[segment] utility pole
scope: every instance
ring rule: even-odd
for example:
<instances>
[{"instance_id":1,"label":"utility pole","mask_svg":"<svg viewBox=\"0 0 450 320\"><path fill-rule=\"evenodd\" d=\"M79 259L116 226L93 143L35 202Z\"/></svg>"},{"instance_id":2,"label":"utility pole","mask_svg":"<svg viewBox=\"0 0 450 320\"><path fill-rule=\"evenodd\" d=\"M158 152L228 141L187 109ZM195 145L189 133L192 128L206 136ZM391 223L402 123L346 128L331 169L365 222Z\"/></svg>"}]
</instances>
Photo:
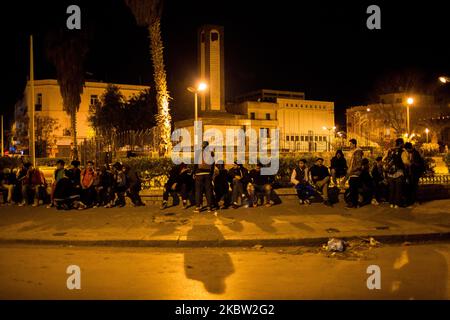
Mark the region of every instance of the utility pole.
<instances>
[{"instance_id":1,"label":"utility pole","mask_svg":"<svg viewBox=\"0 0 450 320\"><path fill-rule=\"evenodd\" d=\"M30 121L29 126L29 133L30 147L29 152L31 157L31 161L34 167L36 166L35 151L35 104L34 81L34 68L33 45L33 37L34 36L30 35L30 93L31 97L30 101L29 112Z\"/></svg>"}]
</instances>

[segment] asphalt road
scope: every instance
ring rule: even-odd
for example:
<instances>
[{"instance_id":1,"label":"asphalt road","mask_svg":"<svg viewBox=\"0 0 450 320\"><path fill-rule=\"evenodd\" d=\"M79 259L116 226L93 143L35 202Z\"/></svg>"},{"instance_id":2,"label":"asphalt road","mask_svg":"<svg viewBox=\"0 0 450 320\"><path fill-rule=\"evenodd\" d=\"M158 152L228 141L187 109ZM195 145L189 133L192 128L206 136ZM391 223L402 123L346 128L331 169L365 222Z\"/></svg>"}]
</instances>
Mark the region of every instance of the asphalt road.
<instances>
[{"instance_id":1,"label":"asphalt road","mask_svg":"<svg viewBox=\"0 0 450 320\"><path fill-rule=\"evenodd\" d=\"M373 248L355 246L343 254L332 255L317 248L219 248L187 249L77 247L27 246L0 246L0 299L295 299L450 299L448 267L450 260L450 244L441 243L403 246L384 246ZM372 264L380 267L381 289L368 290L367 285L367 268ZM68 290L66 268L72 264L80 267L80 289Z\"/></svg>"}]
</instances>

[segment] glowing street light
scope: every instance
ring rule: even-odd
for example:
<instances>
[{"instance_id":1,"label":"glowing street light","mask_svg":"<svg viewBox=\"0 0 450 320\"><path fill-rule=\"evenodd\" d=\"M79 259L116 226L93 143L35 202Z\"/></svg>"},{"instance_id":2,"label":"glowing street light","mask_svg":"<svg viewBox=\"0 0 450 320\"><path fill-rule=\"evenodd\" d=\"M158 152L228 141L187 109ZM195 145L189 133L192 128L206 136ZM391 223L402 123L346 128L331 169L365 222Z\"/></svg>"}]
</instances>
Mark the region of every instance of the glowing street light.
<instances>
[{"instance_id":1,"label":"glowing street light","mask_svg":"<svg viewBox=\"0 0 450 320\"><path fill-rule=\"evenodd\" d=\"M207 88L207 84L203 82L200 82L196 88L192 87L188 87L187 90L192 93L194 93L195 101L194 106L195 110L195 114L194 119L196 122L198 119L198 93L204 92Z\"/></svg>"},{"instance_id":2,"label":"glowing street light","mask_svg":"<svg viewBox=\"0 0 450 320\"><path fill-rule=\"evenodd\" d=\"M441 83L445 84L450 83L450 78L445 76L441 76L438 78Z\"/></svg>"},{"instance_id":3,"label":"glowing street light","mask_svg":"<svg viewBox=\"0 0 450 320\"><path fill-rule=\"evenodd\" d=\"M323 126L322 129L324 130L328 130L329 134L328 135L328 151L331 151L331 131L335 131L336 130L336 126L330 127Z\"/></svg>"},{"instance_id":4,"label":"glowing street light","mask_svg":"<svg viewBox=\"0 0 450 320\"><path fill-rule=\"evenodd\" d=\"M430 130L427 128L425 129L426 137L426 141L428 144L428 135Z\"/></svg>"}]
</instances>

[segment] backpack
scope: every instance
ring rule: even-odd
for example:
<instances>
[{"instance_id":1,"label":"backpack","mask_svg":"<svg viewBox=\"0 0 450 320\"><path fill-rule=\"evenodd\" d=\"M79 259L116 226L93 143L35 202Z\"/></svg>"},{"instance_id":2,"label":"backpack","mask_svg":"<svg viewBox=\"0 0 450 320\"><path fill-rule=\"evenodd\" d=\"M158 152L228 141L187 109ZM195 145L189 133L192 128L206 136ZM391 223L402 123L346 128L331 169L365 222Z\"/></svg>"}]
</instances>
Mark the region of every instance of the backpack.
<instances>
[{"instance_id":1,"label":"backpack","mask_svg":"<svg viewBox=\"0 0 450 320\"><path fill-rule=\"evenodd\" d=\"M396 148L389 150L388 154L385 160L384 166L383 166L386 173L390 174L394 174L395 173L399 170L404 170L404 164L401 157L403 150L402 148Z\"/></svg>"}]
</instances>

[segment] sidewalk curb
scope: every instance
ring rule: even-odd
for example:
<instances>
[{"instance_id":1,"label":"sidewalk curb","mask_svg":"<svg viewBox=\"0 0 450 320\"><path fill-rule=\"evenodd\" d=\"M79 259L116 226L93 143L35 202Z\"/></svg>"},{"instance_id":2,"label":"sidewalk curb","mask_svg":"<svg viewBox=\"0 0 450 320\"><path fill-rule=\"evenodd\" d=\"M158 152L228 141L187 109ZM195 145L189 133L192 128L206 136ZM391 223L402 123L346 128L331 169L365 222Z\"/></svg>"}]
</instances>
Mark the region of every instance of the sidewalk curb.
<instances>
[{"instance_id":1,"label":"sidewalk curb","mask_svg":"<svg viewBox=\"0 0 450 320\"><path fill-rule=\"evenodd\" d=\"M250 239L208 240L183 240L179 241L175 240L72 240L28 239L0 239L0 245L39 245L100 247L136 247L185 248L218 247L252 247L256 245L261 245L267 247L302 246L312 247L313 246L319 246L326 243L331 237L320 237L316 238L278 239ZM381 235L372 236L382 244L397 244L405 242L445 241L450 239L450 232L443 233L407 234ZM365 238L368 239L371 235L365 236L352 236L342 237L340 238L347 241L349 240Z\"/></svg>"}]
</instances>

